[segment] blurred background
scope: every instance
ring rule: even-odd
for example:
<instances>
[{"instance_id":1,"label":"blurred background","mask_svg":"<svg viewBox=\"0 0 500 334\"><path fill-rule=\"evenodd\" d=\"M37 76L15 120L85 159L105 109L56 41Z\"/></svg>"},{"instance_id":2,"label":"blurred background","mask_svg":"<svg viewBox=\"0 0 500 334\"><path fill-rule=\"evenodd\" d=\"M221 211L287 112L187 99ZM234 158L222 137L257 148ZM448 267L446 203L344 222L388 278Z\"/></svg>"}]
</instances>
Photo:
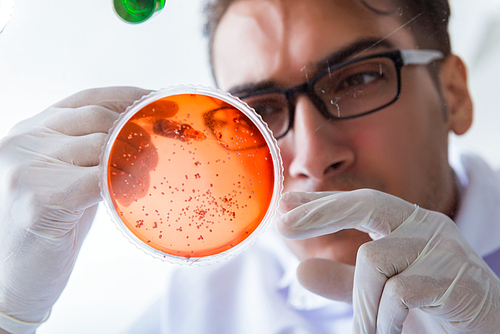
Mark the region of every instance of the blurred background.
<instances>
[{"instance_id":1,"label":"blurred background","mask_svg":"<svg viewBox=\"0 0 500 334\"><path fill-rule=\"evenodd\" d=\"M202 34L203 19L201 13L205 0L169 0L161 13L143 24L131 25L120 20L113 11L111 0L65 1L61 0L0 0L0 25L5 18L9 3L14 3L10 21L0 34L0 137L4 137L14 124L39 112L56 102L78 91L93 87L123 85L155 89L181 84L213 85L208 64L205 39ZM73 274L65 290L53 309L50 319L40 327L38 333L119 333L144 312L150 301L162 293L171 265L144 254L122 237L102 207L84 244ZM464 136L451 138L453 143L480 154L496 168L500 168L500 113L497 109L500 102L497 79L500 75L500 0L483 0L478 2L467 0L450 0L452 8L451 34L454 51L464 59L469 69L470 86L475 104L475 120L472 130Z\"/></svg>"}]
</instances>

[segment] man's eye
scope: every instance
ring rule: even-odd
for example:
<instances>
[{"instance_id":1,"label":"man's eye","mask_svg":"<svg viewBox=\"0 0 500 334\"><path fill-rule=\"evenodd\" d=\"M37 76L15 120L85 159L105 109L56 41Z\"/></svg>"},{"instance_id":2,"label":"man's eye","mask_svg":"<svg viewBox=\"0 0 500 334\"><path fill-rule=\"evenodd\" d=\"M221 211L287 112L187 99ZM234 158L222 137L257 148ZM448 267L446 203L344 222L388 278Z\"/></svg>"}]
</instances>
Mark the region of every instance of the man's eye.
<instances>
[{"instance_id":1,"label":"man's eye","mask_svg":"<svg viewBox=\"0 0 500 334\"><path fill-rule=\"evenodd\" d=\"M342 80L337 87L338 90L342 90L355 88L360 86L369 84L370 83L383 78L383 73L375 72L364 72L362 73L358 73L350 76Z\"/></svg>"},{"instance_id":2,"label":"man's eye","mask_svg":"<svg viewBox=\"0 0 500 334\"><path fill-rule=\"evenodd\" d=\"M250 107L254 108L256 112L262 116L265 119L273 116L282 114L286 110L287 106L286 101L283 97L282 101L275 99L244 99L249 105Z\"/></svg>"},{"instance_id":3,"label":"man's eye","mask_svg":"<svg viewBox=\"0 0 500 334\"><path fill-rule=\"evenodd\" d=\"M278 114L282 112L283 107L279 105L263 104L261 105L252 106L258 114L259 114L264 118L268 117L266 116L271 116L275 114Z\"/></svg>"}]
</instances>

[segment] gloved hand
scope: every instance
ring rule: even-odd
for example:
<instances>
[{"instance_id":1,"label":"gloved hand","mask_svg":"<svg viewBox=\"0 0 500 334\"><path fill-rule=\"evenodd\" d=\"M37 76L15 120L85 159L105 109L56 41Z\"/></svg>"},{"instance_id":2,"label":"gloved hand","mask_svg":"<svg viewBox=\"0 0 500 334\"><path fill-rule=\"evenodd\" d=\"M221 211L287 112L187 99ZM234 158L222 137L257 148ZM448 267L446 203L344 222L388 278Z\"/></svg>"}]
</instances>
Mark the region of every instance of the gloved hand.
<instances>
[{"instance_id":1,"label":"gloved hand","mask_svg":"<svg viewBox=\"0 0 500 334\"><path fill-rule=\"evenodd\" d=\"M32 333L40 323L46 320L52 306L66 285L82 242L89 229L97 208L97 203L101 200L99 186L99 157L108 131L119 114L148 91L135 88L107 88L81 92L60 102L43 112L15 126L0 144L0 328L15 333Z\"/></svg>"},{"instance_id":2,"label":"gloved hand","mask_svg":"<svg viewBox=\"0 0 500 334\"><path fill-rule=\"evenodd\" d=\"M281 202L287 211L277 220L277 228L286 238L297 239L310 238L350 228L355 228L371 234L376 240L364 244L359 248L355 268L323 259L310 259L302 262L297 271L299 280L304 286L312 291L330 298L350 301L342 289L353 285L352 302L354 310L353 333L400 333L409 309L418 308L436 318L447 333L497 333L500 327L500 280L466 241L450 218L440 213L422 209L393 196L372 190L359 190L351 192L297 193L285 193Z\"/></svg>"},{"instance_id":3,"label":"gloved hand","mask_svg":"<svg viewBox=\"0 0 500 334\"><path fill-rule=\"evenodd\" d=\"M126 126L126 131L122 130L127 136L121 135L117 137L113 145L113 149L110 153L109 163L111 164L109 177L111 186L110 190L120 204L127 206L141 197L146 196L150 181L149 171L155 168L158 162L158 157L155 146L151 142L151 135L145 129L134 123L128 122Z\"/></svg>"}]
</instances>

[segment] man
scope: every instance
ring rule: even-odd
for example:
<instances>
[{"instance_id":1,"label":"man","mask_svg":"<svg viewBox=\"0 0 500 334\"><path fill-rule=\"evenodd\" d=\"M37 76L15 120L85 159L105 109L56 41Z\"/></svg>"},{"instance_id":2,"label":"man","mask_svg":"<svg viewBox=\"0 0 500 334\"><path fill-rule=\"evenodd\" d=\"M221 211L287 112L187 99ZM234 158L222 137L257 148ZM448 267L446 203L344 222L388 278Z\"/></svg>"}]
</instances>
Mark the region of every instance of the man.
<instances>
[{"instance_id":1,"label":"man","mask_svg":"<svg viewBox=\"0 0 500 334\"><path fill-rule=\"evenodd\" d=\"M354 332L494 333L500 322L500 280L482 259L500 248L495 234L500 216L496 204L500 198L499 178L478 157L463 155L455 172L448 163L448 133L464 134L471 124L472 110L463 63L449 51L446 30L448 13L447 2L402 1L398 6L390 1L318 0L219 1L212 12L211 56L214 75L219 86L241 97L261 113L278 140L284 164L286 190L277 227L286 240L270 229L256 244L232 260L208 267L182 269L174 274L169 292L154 305L135 331L187 333L344 333L352 320ZM0 157L2 164L2 239L0 276L5 278L0 286L1 327L11 331L30 332L47 317L51 306L63 288L99 200L97 167L99 152L105 134L120 111L146 91L131 89L107 89L81 93L61 102L36 117L18 125L2 143ZM468 232L469 245L457 228ZM437 25L441 30L427 30L429 24Z\"/></svg>"}]
</instances>

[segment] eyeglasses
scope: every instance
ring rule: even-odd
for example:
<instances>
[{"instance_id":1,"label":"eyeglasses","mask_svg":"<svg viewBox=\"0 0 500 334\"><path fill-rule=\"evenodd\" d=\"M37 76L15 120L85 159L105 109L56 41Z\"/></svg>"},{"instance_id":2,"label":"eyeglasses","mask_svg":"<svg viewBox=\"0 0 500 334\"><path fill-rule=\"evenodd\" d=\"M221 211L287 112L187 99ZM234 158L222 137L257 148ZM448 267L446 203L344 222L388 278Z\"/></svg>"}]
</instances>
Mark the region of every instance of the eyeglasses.
<instances>
[{"instance_id":1,"label":"eyeglasses","mask_svg":"<svg viewBox=\"0 0 500 334\"><path fill-rule=\"evenodd\" d=\"M401 86L401 68L406 65L427 65L436 60L444 58L444 54L436 50L398 50L375 54L353 59L331 67L319 73L306 82L293 87L264 89L249 93L234 94L244 101L258 113L268 125L277 140L286 135L294 123L295 109L295 101L298 95L304 94L309 98L323 116L330 120L339 119L348 119L366 115L384 108L393 103L399 98Z\"/></svg>"}]
</instances>

